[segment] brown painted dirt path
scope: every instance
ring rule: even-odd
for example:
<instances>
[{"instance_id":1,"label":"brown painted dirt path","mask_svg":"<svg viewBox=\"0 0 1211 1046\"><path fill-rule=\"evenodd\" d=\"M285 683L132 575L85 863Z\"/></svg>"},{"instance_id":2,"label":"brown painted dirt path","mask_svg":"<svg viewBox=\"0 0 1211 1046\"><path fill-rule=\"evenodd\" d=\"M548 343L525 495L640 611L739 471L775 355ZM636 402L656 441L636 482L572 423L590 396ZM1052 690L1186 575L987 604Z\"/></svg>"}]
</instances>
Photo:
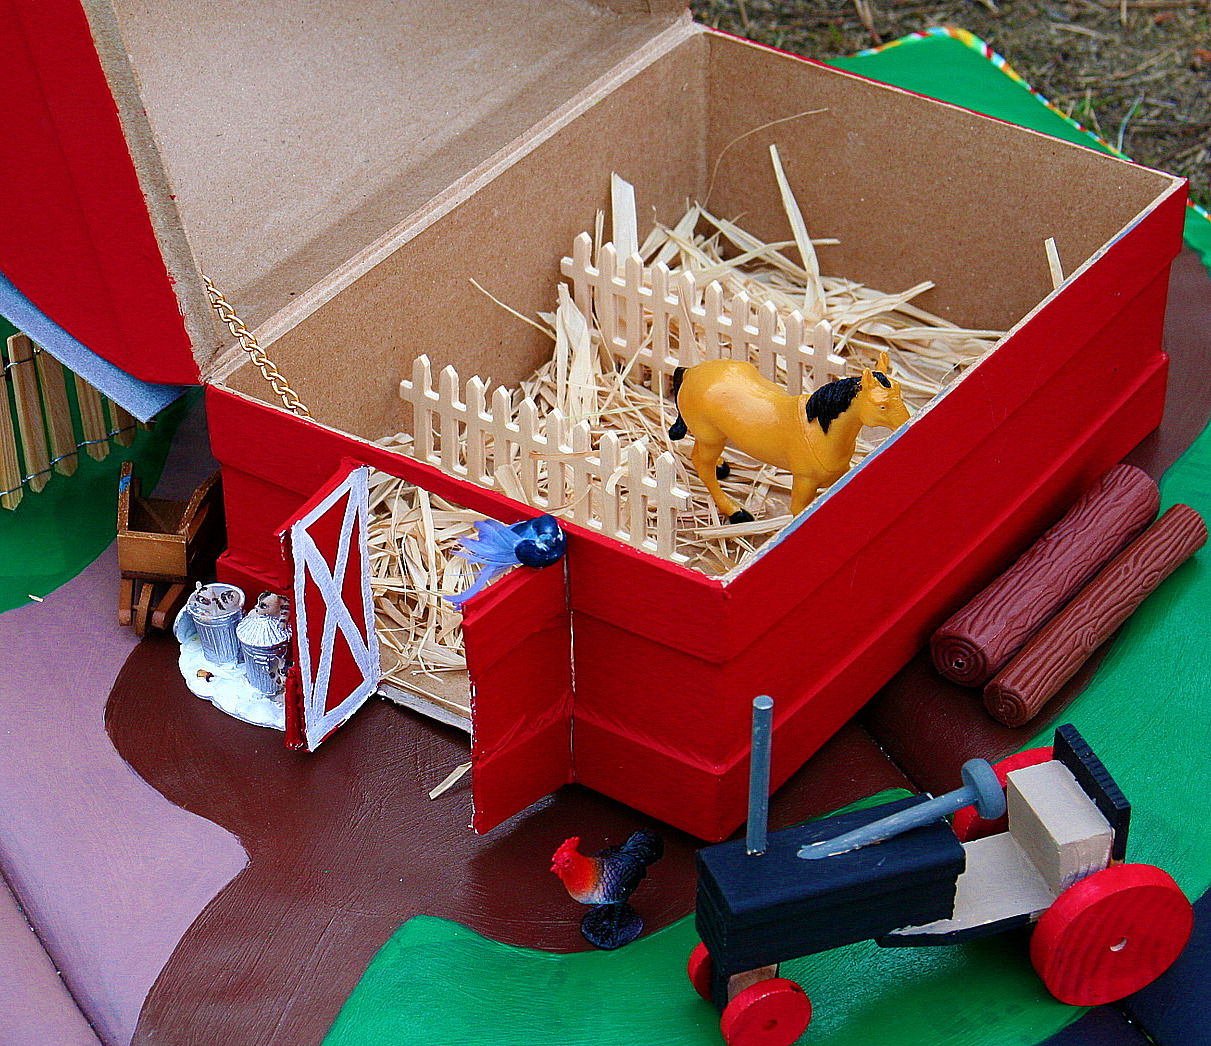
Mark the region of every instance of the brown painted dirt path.
<instances>
[{"instance_id":1,"label":"brown painted dirt path","mask_svg":"<svg viewBox=\"0 0 1211 1046\"><path fill-rule=\"evenodd\" d=\"M571 901L549 868L552 852L569 835L581 834L587 851L617 841L651 820L588 790L569 786L482 838L470 831L470 791L464 786L432 802L426 793L469 756L465 736L382 701L371 701L314 756L285 750L280 734L238 723L188 692L176 669L177 645L166 635L146 638L115 684L106 722L121 755L171 801L234 832L250 855L249 865L209 906L185 936L149 996L134 1041L147 1043L304 1046L319 1042L372 957L399 925L417 913L444 916L497 940L556 951L586 949L577 927L585 909ZM780 794L770 817L775 826L810 816L883 788L908 784L857 727L849 728ZM666 854L633 899L651 929L666 925L693 909L693 839L665 829Z\"/></svg>"}]
</instances>

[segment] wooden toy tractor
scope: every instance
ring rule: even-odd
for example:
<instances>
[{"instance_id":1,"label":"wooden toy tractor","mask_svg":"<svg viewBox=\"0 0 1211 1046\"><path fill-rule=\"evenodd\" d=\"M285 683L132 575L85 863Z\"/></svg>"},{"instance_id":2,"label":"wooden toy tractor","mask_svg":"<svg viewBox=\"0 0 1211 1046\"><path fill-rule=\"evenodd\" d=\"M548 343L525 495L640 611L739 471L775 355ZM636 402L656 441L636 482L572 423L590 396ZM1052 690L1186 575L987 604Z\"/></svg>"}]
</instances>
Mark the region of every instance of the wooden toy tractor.
<instances>
[{"instance_id":1,"label":"wooden toy tractor","mask_svg":"<svg viewBox=\"0 0 1211 1046\"><path fill-rule=\"evenodd\" d=\"M969 786L939 798L915 797L774 832L765 840L765 787L759 762L768 759L768 743L758 744L759 705L755 701L753 777L749 837L699 851L696 927L702 940L690 957L687 971L696 990L722 1010L721 1029L728 1046L790 1046L811 1021L811 1003L801 987L778 976L778 962L872 938L886 947L958 943L1037 921L1030 944L1031 961L1051 994L1069 1005L1096 1005L1117 1000L1151 983L1177 959L1192 931L1193 908L1169 875L1155 866L1123 863L1131 807L1096 755L1070 724L1056 730L1054 747L1012 756L994 768L980 759L964 768ZM961 806L953 828L942 815ZM972 802L991 819L970 815Z\"/></svg>"}]
</instances>

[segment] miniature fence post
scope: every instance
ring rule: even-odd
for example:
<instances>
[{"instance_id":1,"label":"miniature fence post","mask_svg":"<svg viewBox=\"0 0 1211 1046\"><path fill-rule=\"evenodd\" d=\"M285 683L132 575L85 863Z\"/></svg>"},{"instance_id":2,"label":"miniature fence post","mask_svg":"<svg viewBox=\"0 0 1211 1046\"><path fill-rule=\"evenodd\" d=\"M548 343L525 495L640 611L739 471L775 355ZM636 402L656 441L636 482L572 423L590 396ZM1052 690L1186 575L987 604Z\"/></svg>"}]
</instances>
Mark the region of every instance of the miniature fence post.
<instances>
[{"instance_id":1,"label":"miniature fence post","mask_svg":"<svg viewBox=\"0 0 1211 1046\"><path fill-rule=\"evenodd\" d=\"M427 356L422 354L413 361L411 382L401 381L401 393L413 407L413 436L418 460L430 464L440 464L434 457L433 423L430 402L432 391L432 378L430 362Z\"/></svg>"},{"instance_id":2,"label":"miniature fence post","mask_svg":"<svg viewBox=\"0 0 1211 1046\"><path fill-rule=\"evenodd\" d=\"M548 511L566 510L570 502L568 487L569 474L569 463L565 453L571 448L565 446L565 435L571 421L556 407L547 415L545 423L545 452L541 454L546 466Z\"/></svg>"},{"instance_id":3,"label":"miniature fence post","mask_svg":"<svg viewBox=\"0 0 1211 1046\"><path fill-rule=\"evenodd\" d=\"M517 434L515 438L520 450L520 458L517 464L518 476L526 499L530 504L546 509L550 502L540 496L538 481L538 460L535 453L540 447L538 431L538 415L536 405L528 398L522 400L517 416Z\"/></svg>"},{"instance_id":4,"label":"miniature fence post","mask_svg":"<svg viewBox=\"0 0 1211 1046\"><path fill-rule=\"evenodd\" d=\"M50 458L42 416L42 411L35 370L33 346L27 335L18 333L9 337L7 341L19 431L27 474L26 480L31 491L38 492L44 488L50 477Z\"/></svg>"},{"instance_id":5,"label":"miniature fence post","mask_svg":"<svg viewBox=\"0 0 1211 1046\"><path fill-rule=\"evenodd\" d=\"M647 534L647 517L644 481L647 471L648 455L646 442L642 439L626 447L624 458L626 466L628 535L632 544L643 544Z\"/></svg>"},{"instance_id":6,"label":"miniature fence post","mask_svg":"<svg viewBox=\"0 0 1211 1046\"><path fill-rule=\"evenodd\" d=\"M112 423L110 434L115 443L123 447L129 447L133 442L135 435L135 419L123 408L112 401L108 401Z\"/></svg>"},{"instance_id":7,"label":"miniature fence post","mask_svg":"<svg viewBox=\"0 0 1211 1046\"><path fill-rule=\"evenodd\" d=\"M486 413L486 384L477 376L473 376L466 382L466 465L469 478L476 483L491 486L491 476L486 467L486 438L491 429L492 417Z\"/></svg>"},{"instance_id":8,"label":"miniature fence post","mask_svg":"<svg viewBox=\"0 0 1211 1046\"><path fill-rule=\"evenodd\" d=\"M726 321L723 315L723 292L718 282L713 282L705 288L702 310L690 309L697 319L701 311L700 321L702 328L702 337L701 346L706 358L710 360L723 358L724 353L721 343L721 334L727 333L724 326Z\"/></svg>"},{"instance_id":9,"label":"miniature fence post","mask_svg":"<svg viewBox=\"0 0 1211 1046\"><path fill-rule=\"evenodd\" d=\"M588 233L583 232L576 237L573 245L572 272L568 273L565 258L564 275L571 275L573 283L573 296L575 303L586 318L591 317L593 308L593 290L588 274L593 271L592 260L592 241Z\"/></svg>"},{"instance_id":10,"label":"miniature fence post","mask_svg":"<svg viewBox=\"0 0 1211 1046\"><path fill-rule=\"evenodd\" d=\"M767 302L757 310L757 324L755 334L755 339L758 355L758 368L761 374L771 381L775 381L777 358L777 310L772 302ZM788 377L792 367L790 356L793 350L790 341L785 343Z\"/></svg>"},{"instance_id":11,"label":"miniature fence post","mask_svg":"<svg viewBox=\"0 0 1211 1046\"><path fill-rule=\"evenodd\" d=\"M589 526L598 515L599 497L594 497L594 486L590 481L591 430L587 420L581 420L572 428L571 437L569 512L569 518Z\"/></svg>"},{"instance_id":12,"label":"miniature fence post","mask_svg":"<svg viewBox=\"0 0 1211 1046\"><path fill-rule=\"evenodd\" d=\"M642 317L645 294L644 281L644 268L640 257L636 252L625 259L624 270L625 287L624 296L625 317L624 322L624 333L627 357L633 357L644 341Z\"/></svg>"},{"instance_id":13,"label":"miniature fence post","mask_svg":"<svg viewBox=\"0 0 1211 1046\"><path fill-rule=\"evenodd\" d=\"M676 488L677 466L676 460L670 452L664 451L657 458L655 464L655 494L654 498L656 510L655 527L656 554L666 558L673 558L676 547L676 525L679 509L684 507L684 498L679 506Z\"/></svg>"},{"instance_id":14,"label":"miniature fence post","mask_svg":"<svg viewBox=\"0 0 1211 1046\"><path fill-rule=\"evenodd\" d=\"M787 387L789 393L796 396L812 390L814 376L804 373L807 369L802 354L793 352L791 347L804 345L804 323L803 316L797 309L784 318L785 331Z\"/></svg>"},{"instance_id":15,"label":"miniature fence post","mask_svg":"<svg viewBox=\"0 0 1211 1046\"><path fill-rule=\"evenodd\" d=\"M76 471L78 459L76 440L74 435L65 379L65 370L61 362L44 351L39 351L36 357L37 369L50 438L52 461L55 471L62 475L71 475Z\"/></svg>"},{"instance_id":16,"label":"miniature fence post","mask_svg":"<svg viewBox=\"0 0 1211 1046\"><path fill-rule=\"evenodd\" d=\"M108 440L108 428L105 418L103 398L97 390L76 375L74 377L86 452L95 460L102 460L108 456L110 450Z\"/></svg>"},{"instance_id":17,"label":"miniature fence post","mask_svg":"<svg viewBox=\"0 0 1211 1046\"><path fill-rule=\"evenodd\" d=\"M439 374L437 414L440 420L440 460L444 469L454 475L465 475L467 470L463 464L460 449L458 418L462 406L458 398L459 377L453 366L447 365Z\"/></svg>"},{"instance_id":18,"label":"miniature fence post","mask_svg":"<svg viewBox=\"0 0 1211 1046\"><path fill-rule=\"evenodd\" d=\"M652 292L651 307L652 320L651 325L651 389L668 389L668 379L671 372L670 362L672 358L670 340L670 304L675 305L675 300L670 303L669 288L669 270L663 263L658 263L651 268L651 288Z\"/></svg>"},{"instance_id":19,"label":"miniature fence post","mask_svg":"<svg viewBox=\"0 0 1211 1046\"><path fill-rule=\"evenodd\" d=\"M499 386L493 391L491 412L492 418L493 444L492 475L496 477L502 475L502 469L511 472L513 466L512 459L512 450L514 443L509 422L512 414L510 394L504 386Z\"/></svg>"},{"instance_id":20,"label":"miniature fence post","mask_svg":"<svg viewBox=\"0 0 1211 1046\"><path fill-rule=\"evenodd\" d=\"M808 341L813 362L813 373L818 385L844 376L846 372L846 364L844 359L834 353L833 326L825 319L821 319L810 330Z\"/></svg>"},{"instance_id":21,"label":"miniature fence post","mask_svg":"<svg viewBox=\"0 0 1211 1046\"><path fill-rule=\"evenodd\" d=\"M9 384L7 367L0 366L0 371L5 379L0 388L0 507L14 510L23 498L23 478L17 450L16 436L13 426L10 410L8 388ZM4 356L0 353L0 364L4 364Z\"/></svg>"},{"instance_id":22,"label":"miniature fence post","mask_svg":"<svg viewBox=\"0 0 1211 1046\"><path fill-rule=\"evenodd\" d=\"M598 457L600 465L602 485L601 524L603 533L612 538L620 538L620 499L618 493L619 468L621 463L620 442L616 433L608 430L602 437L599 444Z\"/></svg>"},{"instance_id":23,"label":"miniature fence post","mask_svg":"<svg viewBox=\"0 0 1211 1046\"><path fill-rule=\"evenodd\" d=\"M615 249L611 243L605 243L599 252L598 277L595 287L594 302L598 325L607 349L612 353L616 352L618 332L617 319L617 298L615 288L617 261Z\"/></svg>"}]
</instances>

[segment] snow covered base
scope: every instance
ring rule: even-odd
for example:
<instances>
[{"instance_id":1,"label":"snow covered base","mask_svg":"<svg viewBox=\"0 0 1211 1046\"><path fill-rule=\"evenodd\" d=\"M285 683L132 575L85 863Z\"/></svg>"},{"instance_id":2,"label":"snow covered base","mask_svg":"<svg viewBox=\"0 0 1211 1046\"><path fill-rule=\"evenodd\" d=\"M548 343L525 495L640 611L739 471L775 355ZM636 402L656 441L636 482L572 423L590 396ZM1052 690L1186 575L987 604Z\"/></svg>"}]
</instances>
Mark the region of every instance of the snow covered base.
<instances>
[{"instance_id":1,"label":"snow covered base","mask_svg":"<svg viewBox=\"0 0 1211 1046\"><path fill-rule=\"evenodd\" d=\"M272 697L265 696L250 685L246 679L244 663L217 667L204 656L199 639L194 635L182 642L178 665L188 687L196 695L210 701L219 709L236 718L250 724L284 730L285 722L283 694ZM210 673L210 678L199 675L199 672Z\"/></svg>"}]
</instances>

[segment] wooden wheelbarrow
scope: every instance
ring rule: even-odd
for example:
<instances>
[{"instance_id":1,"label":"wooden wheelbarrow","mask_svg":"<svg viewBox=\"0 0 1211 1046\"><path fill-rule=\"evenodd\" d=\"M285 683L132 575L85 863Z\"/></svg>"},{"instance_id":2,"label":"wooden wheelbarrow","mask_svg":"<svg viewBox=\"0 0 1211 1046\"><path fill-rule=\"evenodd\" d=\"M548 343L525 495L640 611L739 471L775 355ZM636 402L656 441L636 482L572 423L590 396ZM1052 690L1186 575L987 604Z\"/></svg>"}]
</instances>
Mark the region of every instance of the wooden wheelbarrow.
<instances>
[{"instance_id":1,"label":"wooden wheelbarrow","mask_svg":"<svg viewBox=\"0 0 1211 1046\"><path fill-rule=\"evenodd\" d=\"M118 560L121 573L118 620L121 625L133 624L137 635L144 636L149 623L159 629L169 628L193 587L211 569L226 537L220 477L217 472L196 488L188 502L140 497L140 480L133 476L131 462L123 465L120 478L117 523Z\"/></svg>"}]
</instances>

